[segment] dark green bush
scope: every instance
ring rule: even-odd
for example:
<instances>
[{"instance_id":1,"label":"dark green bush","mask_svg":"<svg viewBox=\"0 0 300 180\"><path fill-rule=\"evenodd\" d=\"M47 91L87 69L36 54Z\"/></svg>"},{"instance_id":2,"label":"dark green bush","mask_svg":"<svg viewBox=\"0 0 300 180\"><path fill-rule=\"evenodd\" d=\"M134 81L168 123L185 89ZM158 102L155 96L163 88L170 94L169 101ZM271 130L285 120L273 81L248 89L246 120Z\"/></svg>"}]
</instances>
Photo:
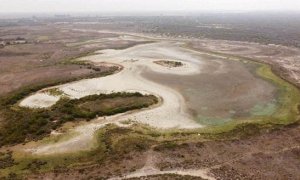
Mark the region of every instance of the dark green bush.
<instances>
[{"instance_id":1,"label":"dark green bush","mask_svg":"<svg viewBox=\"0 0 300 180\"><path fill-rule=\"evenodd\" d=\"M36 140L48 135L51 131L56 129L66 122L72 121L85 120L90 120L95 118L98 116L115 115L113 114L122 113L131 110L143 108L147 107L153 104L157 101L156 97L152 96L148 96L149 100L143 103L137 101L133 104L115 107L108 109L99 109L95 111L85 109L78 107L83 103L88 102L92 102L97 100L101 100L118 98L139 97L143 97L143 95L139 93L113 93L111 94L107 94L93 95L89 96L79 99L68 99L64 98L58 101L54 106L49 109L42 109L34 110L27 108L17 107L19 108L7 107L2 109L5 121L4 120L3 126L0 127L0 146L25 142L25 140Z\"/></svg>"}]
</instances>

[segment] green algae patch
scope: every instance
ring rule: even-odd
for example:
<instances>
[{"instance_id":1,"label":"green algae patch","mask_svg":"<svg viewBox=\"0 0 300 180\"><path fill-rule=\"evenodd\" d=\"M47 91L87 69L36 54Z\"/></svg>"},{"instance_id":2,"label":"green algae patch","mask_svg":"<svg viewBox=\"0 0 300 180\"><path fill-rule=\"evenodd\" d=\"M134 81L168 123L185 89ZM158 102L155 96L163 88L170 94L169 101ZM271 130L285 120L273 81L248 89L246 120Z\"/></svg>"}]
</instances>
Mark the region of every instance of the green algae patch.
<instances>
[{"instance_id":1,"label":"green algae patch","mask_svg":"<svg viewBox=\"0 0 300 180\"><path fill-rule=\"evenodd\" d=\"M256 76L272 84L276 88L275 95L274 99L268 102L264 103L258 103L249 110L249 115L240 117L235 117L235 112L231 113L233 114L227 118L209 117L198 115L194 120L205 126L204 130L199 130L202 132L208 130L209 133L230 131L240 124L247 123L257 123L262 124L287 125L295 122L299 120L300 115L299 111L300 97L300 92L298 88L274 74L270 66L268 65L248 60L243 60L248 62L247 64L252 63L256 66L252 73ZM238 60L235 57L234 61ZM227 59L231 61L231 58ZM242 61L241 57L239 59L241 61Z\"/></svg>"},{"instance_id":2,"label":"green algae patch","mask_svg":"<svg viewBox=\"0 0 300 180\"><path fill-rule=\"evenodd\" d=\"M270 121L274 123L285 124L289 124L289 123L297 121L299 118L299 111L298 107L300 102L300 92L298 88L277 76L273 73L271 68L267 65L261 65L261 67L257 69L257 74L263 78L271 82L278 87L278 94L277 103L279 107L276 110L268 119L268 121Z\"/></svg>"},{"instance_id":3,"label":"green algae patch","mask_svg":"<svg viewBox=\"0 0 300 180\"><path fill-rule=\"evenodd\" d=\"M226 123L233 121L235 119L229 118L223 118L211 117L207 117L199 115L198 117L197 115L196 121L202 125L209 126L221 126L225 124Z\"/></svg>"},{"instance_id":4,"label":"green algae patch","mask_svg":"<svg viewBox=\"0 0 300 180\"><path fill-rule=\"evenodd\" d=\"M221 127L217 127L218 123L211 127L209 123L203 124L209 126L203 129L205 129L211 133L218 132L223 132L230 131L240 124L248 123L253 124L258 123L259 127L268 124L268 127L274 125L287 125L292 124L300 120L300 91L297 87L273 73L272 69L269 65L259 62L255 59L222 53L218 52L208 51L202 51L214 56L221 56L228 60L235 61L239 61L245 64L251 63L257 65L256 69L253 73L259 77L273 84L277 88L276 99L266 104L258 104L253 107L248 118L233 118L233 120L226 123L226 119L222 119Z\"/></svg>"},{"instance_id":5,"label":"green algae patch","mask_svg":"<svg viewBox=\"0 0 300 180\"><path fill-rule=\"evenodd\" d=\"M275 112L277 107L276 106L275 101L274 103L260 104L255 105L251 110L251 115L256 116L264 116L271 115Z\"/></svg>"},{"instance_id":6,"label":"green algae patch","mask_svg":"<svg viewBox=\"0 0 300 180\"><path fill-rule=\"evenodd\" d=\"M227 123L225 123L221 126L209 126L198 131L200 133L206 137L219 138L225 138L229 135L239 137L257 133L248 133L251 132L263 131L267 129L271 129L279 127L283 125L287 125L292 124L299 122L300 118L300 110L299 106L300 100L300 92L298 88L274 74L270 66L260 63L256 63L260 66L256 70L256 74L262 78L274 84L277 88L277 97L276 102L272 102L268 104L255 106L252 110L252 116L245 118L236 119Z\"/></svg>"}]
</instances>

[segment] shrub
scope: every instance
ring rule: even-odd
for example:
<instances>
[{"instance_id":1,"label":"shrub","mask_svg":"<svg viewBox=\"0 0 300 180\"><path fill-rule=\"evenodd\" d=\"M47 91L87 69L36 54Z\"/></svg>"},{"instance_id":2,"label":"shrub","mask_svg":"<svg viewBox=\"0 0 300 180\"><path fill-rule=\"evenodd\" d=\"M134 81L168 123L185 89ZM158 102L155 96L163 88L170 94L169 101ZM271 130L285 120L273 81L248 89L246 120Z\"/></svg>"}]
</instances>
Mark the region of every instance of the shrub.
<instances>
[{"instance_id":1,"label":"shrub","mask_svg":"<svg viewBox=\"0 0 300 180\"><path fill-rule=\"evenodd\" d=\"M1 136L0 137L0 146L10 144L21 143L26 141L24 140L37 140L43 137L59 127L65 122L81 120L90 120L96 118L97 116L112 115L125 112L130 110L143 108L152 105L156 100L156 96L144 96L139 93L114 93L110 94L104 94L88 96L80 99L72 99L63 98L55 105L51 109L38 110L34 110L20 107L16 108L11 107L7 107L2 110L4 115L5 122L0 129ZM80 105L86 102L91 102L108 99L113 100L118 98L128 98L130 97L136 97L136 102L129 104L124 103L119 106L115 105L108 109L100 106L100 109L92 110L87 110L80 107ZM139 102L139 98L143 97L147 98L143 102ZM126 103L126 99L124 100Z\"/></svg>"}]
</instances>

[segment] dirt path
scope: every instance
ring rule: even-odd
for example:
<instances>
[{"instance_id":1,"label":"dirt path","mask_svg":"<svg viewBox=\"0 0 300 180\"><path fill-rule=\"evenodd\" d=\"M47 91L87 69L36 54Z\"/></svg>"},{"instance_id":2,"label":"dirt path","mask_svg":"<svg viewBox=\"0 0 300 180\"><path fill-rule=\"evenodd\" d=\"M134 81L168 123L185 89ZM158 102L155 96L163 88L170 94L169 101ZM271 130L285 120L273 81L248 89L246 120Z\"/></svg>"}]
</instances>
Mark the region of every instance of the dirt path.
<instances>
[{"instance_id":1,"label":"dirt path","mask_svg":"<svg viewBox=\"0 0 300 180\"><path fill-rule=\"evenodd\" d=\"M204 179L211 180L215 180L215 178L208 175L209 169L182 169L168 170L162 171L158 169L155 165L156 161L156 158L153 152L151 151L148 152L148 157L145 165L143 168L131 173L125 175L121 177L118 177L110 178L110 180L116 180L132 178L138 178L143 177L156 175L173 174L185 176L186 175L196 177L200 177Z\"/></svg>"}]
</instances>

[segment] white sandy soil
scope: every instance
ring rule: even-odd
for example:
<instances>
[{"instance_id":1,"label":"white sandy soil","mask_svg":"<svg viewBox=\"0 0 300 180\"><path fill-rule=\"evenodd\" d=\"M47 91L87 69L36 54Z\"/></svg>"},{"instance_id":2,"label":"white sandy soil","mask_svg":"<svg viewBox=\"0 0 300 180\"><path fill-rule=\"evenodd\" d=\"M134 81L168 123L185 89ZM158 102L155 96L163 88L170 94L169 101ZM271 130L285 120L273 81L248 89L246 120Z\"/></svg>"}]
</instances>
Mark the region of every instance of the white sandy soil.
<instances>
[{"instance_id":1,"label":"white sandy soil","mask_svg":"<svg viewBox=\"0 0 300 180\"><path fill-rule=\"evenodd\" d=\"M20 106L24 107L37 108L46 108L51 106L55 104L60 98L59 96L54 96L47 93L38 93L36 94L35 94L26 98L22 101L21 100Z\"/></svg>"},{"instance_id":2,"label":"white sandy soil","mask_svg":"<svg viewBox=\"0 0 300 180\"><path fill-rule=\"evenodd\" d=\"M87 60L96 63L101 63L105 62L119 64L125 68L122 71L116 74L104 77L84 80L57 86L65 94L71 98L79 98L93 94L109 93L116 92L140 92L144 94L152 94L161 98L162 102L159 107L109 117L105 119L101 118L94 122L84 126L80 126L74 129L79 135L67 141L54 144L45 145L29 151L41 154L45 154L61 152L81 150L89 147L89 144L92 139L94 132L98 129L109 123L118 122L126 120L130 120L149 125L158 128L199 128L203 126L195 122L187 112L185 102L182 96L176 91L163 85L152 82L142 77L141 73L146 70L150 70L157 73L164 73L180 75L189 75L196 74L201 72L201 58L192 51L181 47L178 43L168 42L161 42L137 46L123 50L103 50L96 53L100 54L83 58L80 60ZM54 104L58 101L58 97L49 98L49 95L41 92L38 93L23 100L20 105L34 108L39 107L46 107ZM165 67L152 62L158 60L173 60L182 62L185 66L171 68ZM36 99L33 104L31 99ZM47 103L43 102L47 99Z\"/></svg>"}]
</instances>

